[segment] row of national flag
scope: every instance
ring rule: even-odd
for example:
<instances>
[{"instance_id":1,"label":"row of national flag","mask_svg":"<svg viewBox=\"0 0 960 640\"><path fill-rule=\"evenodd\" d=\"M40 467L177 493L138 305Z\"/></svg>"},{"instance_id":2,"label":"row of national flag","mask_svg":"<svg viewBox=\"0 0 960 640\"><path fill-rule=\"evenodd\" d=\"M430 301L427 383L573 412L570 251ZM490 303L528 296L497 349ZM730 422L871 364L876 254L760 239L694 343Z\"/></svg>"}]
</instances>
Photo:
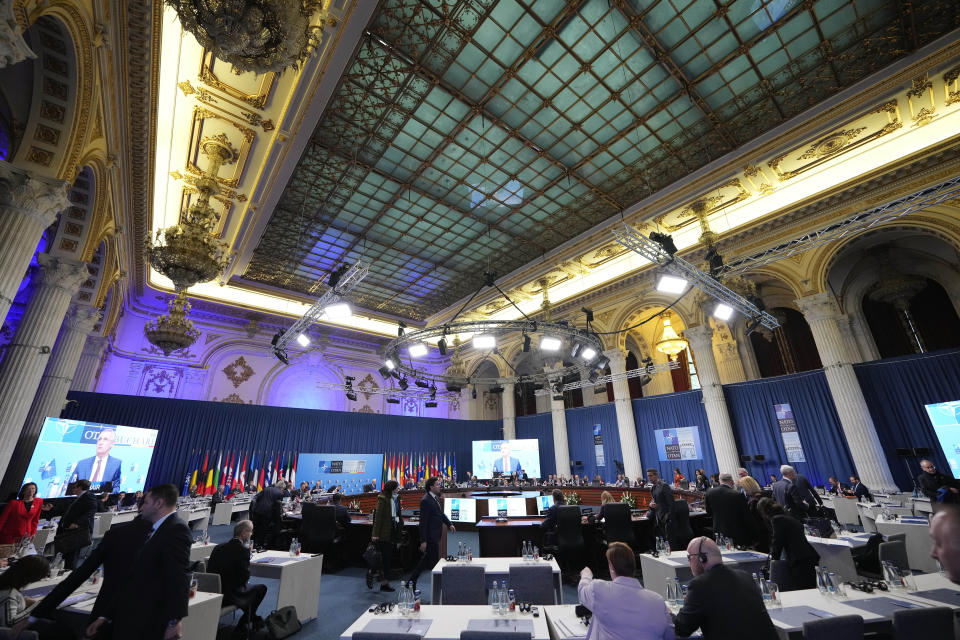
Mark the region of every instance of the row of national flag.
<instances>
[{"instance_id":1,"label":"row of national flag","mask_svg":"<svg viewBox=\"0 0 960 640\"><path fill-rule=\"evenodd\" d=\"M221 485L226 495L242 491L247 482L255 484L258 491L279 480L296 483L297 452L257 452L194 450L191 454L184 481L182 495L187 496L192 486L196 486L196 492L200 495L212 495Z\"/></svg>"},{"instance_id":2,"label":"row of national flag","mask_svg":"<svg viewBox=\"0 0 960 640\"><path fill-rule=\"evenodd\" d=\"M456 458L454 452L404 452L402 453L388 453L384 455L383 477L381 481L385 482L390 479L396 479L402 488L408 480L418 483L423 481L432 476L450 477L455 480L457 476Z\"/></svg>"}]
</instances>

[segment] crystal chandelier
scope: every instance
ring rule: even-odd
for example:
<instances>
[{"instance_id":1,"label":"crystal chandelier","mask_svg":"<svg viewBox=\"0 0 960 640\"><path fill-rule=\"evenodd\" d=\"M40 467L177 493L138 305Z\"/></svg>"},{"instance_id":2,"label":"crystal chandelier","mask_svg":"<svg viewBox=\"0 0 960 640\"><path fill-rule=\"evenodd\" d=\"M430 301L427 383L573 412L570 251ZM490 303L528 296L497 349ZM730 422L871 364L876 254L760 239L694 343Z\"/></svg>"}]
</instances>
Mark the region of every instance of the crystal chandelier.
<instances>
[{"instance_id":1,"label":"crystal chandelier","mask_svg":"<svg viewBox=\"0 0 960 640\"><path fill-rule=\"evenodd\" d=\"M177 13L183 29L193 35L201 46L213 52L217 58L234 66L237 70L257 73L280 72L291 66L295 68L315 51L322 38L323 24L336 24L327 14L328 0L165 0Z\"/></svg>"},{"instance_id":2,"label":"crystal chandelier","mask_svg":"<svg viewBox=\"0 0 960 640\"><path fill-rule=\"evenodd\" d=\"M656 349L670 357L675 356L687 348L687 342L677 334L672 326L670 312L663 312L663 328L660 338L655 344Z\"/></svg>"},{"instance_id":3,"label":"crystal chandelier","mask_svg":"<svg viewBox=\"0 0 960 640\"><path fill-rule=\"evenodd\" d=\"M223 272L231 257L228 246L220 241L214 233L217 222L217 215L210 205L210 198L219 191L217 177L221 165L234 163L238 156L224 134L201 140L200 150L209 159L204 175L195 182L200 195L194 204L185 212L179 224L158 230L153 242L148 234L146 241L147 256L154 269L166 276L172 281L177 292L182 293L195 284L215 279Z\"/></svg>"},{"instance_id":4,"label":"crystal chandelier","mask_svg":"<svg viewBox=\"0 0 960 640\"><path fill-rule=\"evenodd\" d=\"M161 350L168 357L172 352L182 350L192 346L200 335L186 315L191 306L187 300L185 292L182 292L170 300L168 307L168 314L160 316L155 320L144 325L144 333L149 342Z\"/></svg>"}]
</instances>

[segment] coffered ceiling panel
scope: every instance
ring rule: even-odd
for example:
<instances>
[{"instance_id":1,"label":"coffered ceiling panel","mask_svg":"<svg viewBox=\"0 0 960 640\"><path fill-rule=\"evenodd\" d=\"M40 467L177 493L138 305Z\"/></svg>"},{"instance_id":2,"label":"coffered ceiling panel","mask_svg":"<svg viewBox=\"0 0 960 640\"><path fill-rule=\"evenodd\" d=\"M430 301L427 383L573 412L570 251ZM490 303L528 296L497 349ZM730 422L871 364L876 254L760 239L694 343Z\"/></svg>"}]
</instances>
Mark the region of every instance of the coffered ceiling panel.
<instances>
[{"instance_id":1,"label":"coffered ceiling panel","mask_svg":"<svg viewBox=\"0 0 960 640\"><path fill-rule=\"evenodd\" d=\"M359 306L421 320L476 289L488 269L503 274L537 259L555 247L958 26L958 4L950 0L921 0L911 3L876 0L582 0L470 0L446 1L385 0L362 40L278 204L242 279L309 294L336 264L365 258L373 267L352 297Z\"/></svg>"}]
</instances>

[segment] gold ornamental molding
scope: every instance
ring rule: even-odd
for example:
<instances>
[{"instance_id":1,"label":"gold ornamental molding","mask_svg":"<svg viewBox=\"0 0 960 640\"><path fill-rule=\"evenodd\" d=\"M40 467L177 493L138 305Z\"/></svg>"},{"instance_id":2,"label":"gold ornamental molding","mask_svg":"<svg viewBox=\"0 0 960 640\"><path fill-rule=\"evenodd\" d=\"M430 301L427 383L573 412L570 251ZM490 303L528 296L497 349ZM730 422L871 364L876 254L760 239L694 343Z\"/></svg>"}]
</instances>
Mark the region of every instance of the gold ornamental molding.
<instances>
[{"instance_id":1,"label":"gold ornamental molding","mask_svg":"<svg viewBox=\"0 0 960 640\"><path fill-rule=\"evenodd\" d=\"M703 211L700 215L709 216L719 212L728 207L749 198L752 194L739 178L734 178L720 185L708 193L702 194L685 206L663 214L654 218L654 223L671 233L699 221L697 210Z\"/></svg>"},{"instance_id":2,"label":"gold ornamental molding","mask_svg":"<svg viewBox=\"0 0 960 640\"><path fill-rule=\"evenodd\" d=\"M243 88L222 80L214 72L214 67L229 66L221 61L217 60L213 53L204 49L198 73L198 79L210 87L221 91L228 96L238 99L257 109L264 109L275 86L277 74L272 72L256 76L260 85L252 92L248 91ZM229 73L238 76L232 69Z\"/></svg>"}]
</instances>

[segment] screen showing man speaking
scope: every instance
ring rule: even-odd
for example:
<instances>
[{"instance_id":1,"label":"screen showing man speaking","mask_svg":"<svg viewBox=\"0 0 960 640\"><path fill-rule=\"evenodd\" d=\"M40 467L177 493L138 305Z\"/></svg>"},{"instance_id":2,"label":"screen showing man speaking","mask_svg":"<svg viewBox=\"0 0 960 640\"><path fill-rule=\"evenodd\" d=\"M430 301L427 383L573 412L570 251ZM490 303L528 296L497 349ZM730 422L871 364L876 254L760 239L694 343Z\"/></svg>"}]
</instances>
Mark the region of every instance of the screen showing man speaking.
<instances>
[{"instance_id":1,"label":"screen showing man speaking","mask_svg":"<svg viewBox=\"0 0 960 640\"><path fill-rule=\"evenodd\" d=\"M155 446L157 430L47 417L45 421L23 482L35 482L39 489L38 495L45 498L64 496L70 484L80 479L90 480L92 489L108 488L113 492L123 491L132 492L143 489Z\"/></svg>"},{"instance_id":2,"label":"screen showing man speaking","mask_svg":"<svg viewBox=\"0 0 960 640\"><path fill-rule=\"evenodd\" d=\"M524 473L530 478L540 478L539 443L537 439L513 440L473 441L472 446L474 473L476 477L483 479L489 479L500 475L509 476L514 473L520 474Z\"/></svg>"}]
</instances>

